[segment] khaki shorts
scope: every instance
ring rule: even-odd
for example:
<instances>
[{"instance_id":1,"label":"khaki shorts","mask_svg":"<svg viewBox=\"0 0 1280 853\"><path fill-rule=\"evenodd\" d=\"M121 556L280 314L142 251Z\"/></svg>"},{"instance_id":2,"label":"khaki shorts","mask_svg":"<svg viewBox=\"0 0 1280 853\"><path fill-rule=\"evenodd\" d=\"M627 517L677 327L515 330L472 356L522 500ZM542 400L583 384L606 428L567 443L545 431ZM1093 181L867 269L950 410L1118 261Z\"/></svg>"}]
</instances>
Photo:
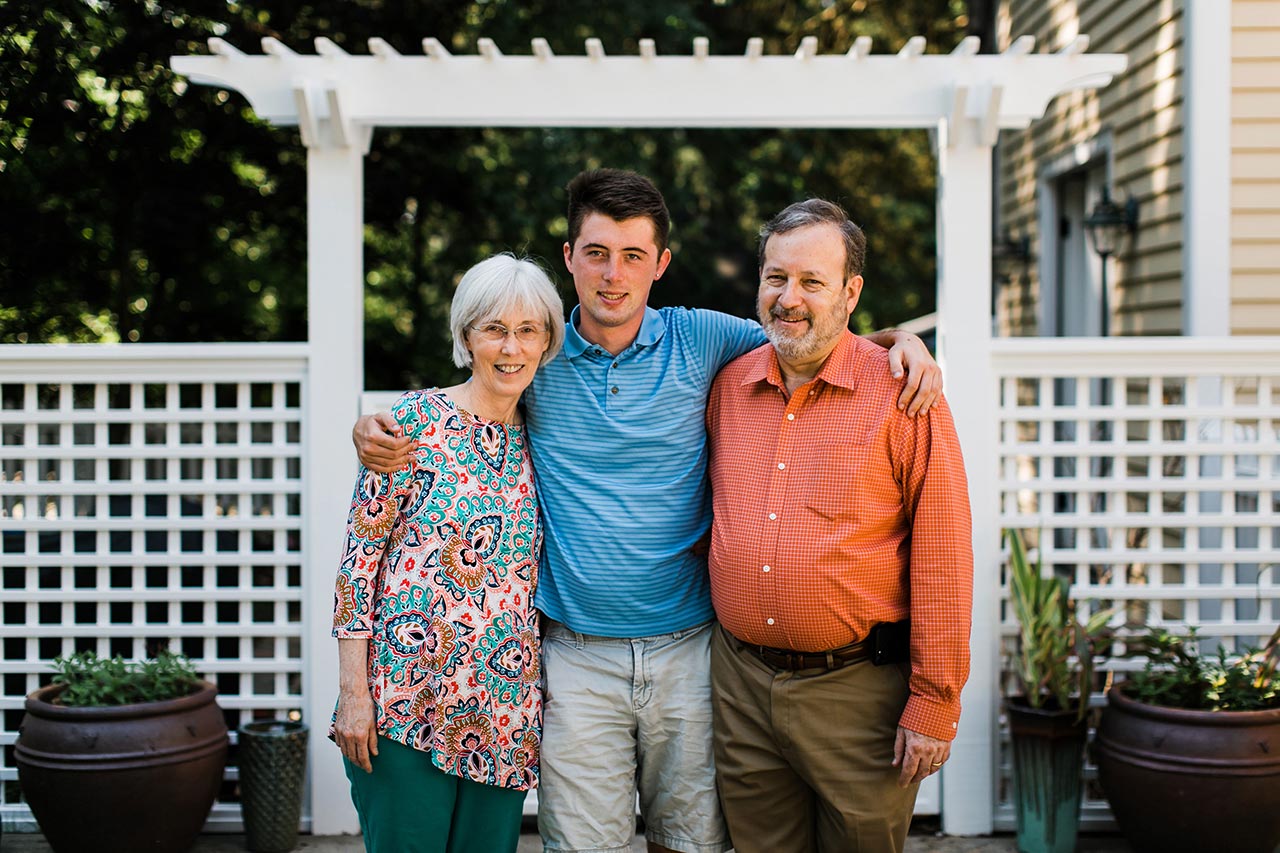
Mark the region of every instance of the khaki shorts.
<instances>
[{"instance_id":1,"label":"khaki shorts","mask_svg":"<svg viewBox=\"0 0 1280 853\"><path fill-rule=\"evenodd\" d=\"M546 679L538 825L547 851L608 853L630 851L635 831L635 805L638 797L648 840L683 853L720 853L730 848L717 796L712 751L709 642L713 623L674 633L634 639L608 638L579 634L553 621L543 637L543 665Z\"/></svg>"}]
</instances>

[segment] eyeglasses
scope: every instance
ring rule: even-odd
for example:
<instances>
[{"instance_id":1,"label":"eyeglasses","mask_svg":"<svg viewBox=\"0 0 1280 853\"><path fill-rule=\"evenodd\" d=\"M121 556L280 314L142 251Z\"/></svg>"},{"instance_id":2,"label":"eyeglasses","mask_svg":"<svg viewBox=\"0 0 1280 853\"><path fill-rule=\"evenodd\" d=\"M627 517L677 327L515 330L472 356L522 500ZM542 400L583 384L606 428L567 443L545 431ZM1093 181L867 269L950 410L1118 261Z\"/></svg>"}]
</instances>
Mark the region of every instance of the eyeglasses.
<instances>
[{"instance_id":1,"label":"eyeglasses","mask_svg":"<svg viewBox=\"0 0 1280 853\"><path fill-rule=\"evenodd\" d=\"M499 323L480 324L468 327L483 340L493 343L503 342L509 334L513 334L519 343L526 344L541 341L546 332L545 328L530 324L520 326L514 329L510 329Z\"/></svg>"}]
</instances>

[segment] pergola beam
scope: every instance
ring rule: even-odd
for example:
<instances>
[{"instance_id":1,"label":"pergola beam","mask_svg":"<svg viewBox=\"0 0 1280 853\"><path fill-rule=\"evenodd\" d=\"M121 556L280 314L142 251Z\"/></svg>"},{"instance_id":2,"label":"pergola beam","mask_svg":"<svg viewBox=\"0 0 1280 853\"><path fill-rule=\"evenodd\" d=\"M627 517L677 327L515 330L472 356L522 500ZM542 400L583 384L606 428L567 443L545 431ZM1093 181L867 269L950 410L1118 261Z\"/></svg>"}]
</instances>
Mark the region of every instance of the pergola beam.
<instances>
[{"instance_id":1,"label":"pergola beam","mask_svg":"<svg viewBox=\"0 0 1280 853\"><path fill-rule=\"evenodd\" d=\"M926 54L923 38L916 36L896 54L869 55L870 43L859 39L848 54L816 55L816 41L804 40L793 56L763 55L762 43L753 39L742 56L709 55L706 41L695 41L693 56L660 56L645 42L639 56L607 56L599 39L586 39L586 55L553 55L545 41L535 42L532 55L505 55L490 39L480 39L477 55L452 55L437 39L424 39L424 56L397 55L382 42L374 55L348 55L327 39L316 40L322 55L300 55L271 37L262 41L267 55L244 55L220 40L209 42L214 55L173 57L173 68L196 82L242 91L259 117L288 126L305 121L294 93L303 80L339 92L349 124L367 126L468 126L902 128L931 128L954 117L955 92L962 87L971 93L1000 91L998 98L979 100L999 108L974 117L985 139L994 130L1023 127L1043 113L1050 99L1067 90L1103 86L1126 65L1122 55L1086 55L1077 42L1059 54L1028 54L1034 41L1020 38L1003 55L975 55L976 43L966 40L950 55ZM329 118L322 104L316 120Z\"/></svg>"}]
</instances>

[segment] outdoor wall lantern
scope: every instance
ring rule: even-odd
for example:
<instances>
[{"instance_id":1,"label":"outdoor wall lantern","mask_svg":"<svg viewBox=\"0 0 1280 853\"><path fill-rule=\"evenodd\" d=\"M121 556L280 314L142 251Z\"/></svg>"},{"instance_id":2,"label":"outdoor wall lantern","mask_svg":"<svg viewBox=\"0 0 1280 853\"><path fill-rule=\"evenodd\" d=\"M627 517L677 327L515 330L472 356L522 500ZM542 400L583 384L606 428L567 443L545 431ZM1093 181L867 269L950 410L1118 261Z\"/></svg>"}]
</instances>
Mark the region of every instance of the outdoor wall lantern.
<instances>
[{"instance_id":1,"label":"outdoor wall lantern","mask_svg":"<svg viewBox=\"0 0 1280 853\"><path fill-rule=\"evenodd\" d=\"M1109 336L1110 314L1110 298L1108 280L1108 260L1110 256L1124 253L1137 227L1138 218L1137 201L1130 197L1122 206L1111 199L1107 188L1102 187L1101 197L1085 219L1084 225L1091 244L1101 260L1101 336Z\"/></svg>"},{"instance_id":2,"label":"outdoor wall lantern","mask_svg":"<svg viewBox=\"0 0 1280 853\"><path fill-rule=\"evenodd\" d=\"M1000 239L993 240L992 253L993 267L999 281L1006 282L1012 279L1015 272L1025 269L1029 263L1031 258L1029 236L1013 237L1007 228Z\"/></svg>"}]
</instances>

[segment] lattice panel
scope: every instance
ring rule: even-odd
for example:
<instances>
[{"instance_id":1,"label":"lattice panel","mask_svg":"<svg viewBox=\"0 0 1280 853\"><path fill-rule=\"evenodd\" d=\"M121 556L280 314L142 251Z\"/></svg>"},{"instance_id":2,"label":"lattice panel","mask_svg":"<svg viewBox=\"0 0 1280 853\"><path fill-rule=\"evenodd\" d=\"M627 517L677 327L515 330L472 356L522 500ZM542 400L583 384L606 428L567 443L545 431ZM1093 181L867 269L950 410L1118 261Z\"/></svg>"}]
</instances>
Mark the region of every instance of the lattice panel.
<instances>
[{"instance_id":1,"label":"lattice panel","mask_svg":"<svg viewBox=\"0 0 1280 853\"><path fill-rule=\"evenodd\" d=\"M262 369L245 368L250 382L214 362L205 371L186 365L174 382L161 361L121 364L121 382L24 382L9 363L0 374L0 583L4 599L0 655L3 763L0 772L2 812L12 826L27 820L12 755L25 694L49 681L51 658L86 649L136 660L164 646L187 654L205 677L216 683L229 730L250 719L299 715L302 704L301 419L302 361L264 377ZM239 822L234 765L229 770L211 821Z\"/></svg>"},{"instance_id":2,"label":"lattice panel","mask_svg":"<svg viewBox=\"0 0 1280 853\"><path fill-rule=\"evenodd\" d=\"M1195 367L1195 352L1204 342L1187 342L1182 356L1126 353L1093 371L1071 367L1077 361L1094 364L1097 348L1077 354L1055 351L1052 370L1038 371L1023 358L997 359L999 383L999 476L1002 525L1022 530L1049 572L1070 580L1080 609L1120 607L1115 622L1168 627L1178 633L1199 625L1203 647L1212 651L1221 643L1231 650L1262 644L1280 620L1280 576L1275 567L1280 538L1280 353L1236 358L1237 370ZM1088 769L1085 822L1107 820L1110 812ZM1102 690L1117 671L1142 667L1140 661L1109 659L1103 665L1093 704L1102 705ZM1006 601L1002 607L1003 658L1006 666L1015 647L1016 621ZM1000 797L1009 826L1009 757L1002 753ZM1206 351L1205 363L1221 363L1223 353ZM1123 637L1110 650L1123 653ZM1001 577L1007 591L1007 565Z\"/></svg>"}]
</instances>

